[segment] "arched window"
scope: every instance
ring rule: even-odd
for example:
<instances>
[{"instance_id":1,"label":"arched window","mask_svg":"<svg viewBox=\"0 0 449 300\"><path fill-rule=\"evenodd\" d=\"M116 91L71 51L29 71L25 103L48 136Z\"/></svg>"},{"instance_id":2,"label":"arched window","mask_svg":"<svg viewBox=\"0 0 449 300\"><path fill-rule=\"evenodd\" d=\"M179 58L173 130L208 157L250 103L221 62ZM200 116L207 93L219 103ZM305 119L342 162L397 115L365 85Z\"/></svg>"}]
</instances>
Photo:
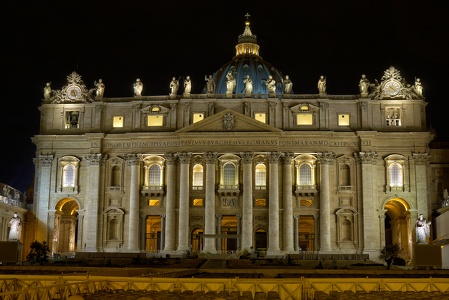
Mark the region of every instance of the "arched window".
<instances>
[{"instance_id":1,"label":"arched window","mask_svg":"<svg viewBox=\"0 0 449 300\"><path fill-rule=\"evenodd\" d=\"M63 187L74 187L75 185L75 166L74 166L71 164L67 164L63 169Z\"/></svg>"},{"instance_id":2,"label":"arched window","mask_svg":"<svg viewBox=\"0 0 449 300\"><path fill-rule=\"evenodd\" d=\"M196 164L193 168L193 186L196 187L203 187L203 166L200 164Z\"/></svg>"},{"instance_id":3,"label":"arched window","mask_svg":"<svg viewBox=\"0 0 449 300\"><path fill-rule=\"evenodd\" d=\"M149 186L161 186L161 169L159 165L155 164L153 164L149 169Z\"/></svg>"},{"instance_id":4,"label":"arched window","mask_svg":"<svg viewBox=\"0 0 449 300\"><path fill-rule=\"evenodd\" d=\"M389 165L390 182L390 186L393 187L402 187L403 185L403 177L402 166L398 163L393 163Z\"/></svg>"},{"instance_id":5,"label":"arched window","mask_svg":"<svg viewBox=\"0 0 449 300\"><path fill-rule=\"evenodd\" d=\"M266 186L266 167L264 164L260 163L256 165L255 170L255 186L257 187L261 187Z\"/></svg>"},{"instance_id":6,"label":"arched window","mask_svg":"<svg viewBox=\"0 0 449 300\"><path fill-rule=\"evenodd\" d=\"M311 167L309 164L305 163L303 163L302 165L301 163L299 170L300 176L299 181L299 185L303 186L304 185L312 185L312 176Z\"/></svg>"},{"instance_id":7,"label":"arched window","mask_svg":"<svg viewBox=\"0 0 449 300\"><path fill-rule=\"evenodd\" d=\"M234 186L235 184L235 168L234 164L230 163L226 163L228 164L225 164L223 170L225 171L223 172L224 178L224 185L227 186Z\"/></svg>"}]
</instances>

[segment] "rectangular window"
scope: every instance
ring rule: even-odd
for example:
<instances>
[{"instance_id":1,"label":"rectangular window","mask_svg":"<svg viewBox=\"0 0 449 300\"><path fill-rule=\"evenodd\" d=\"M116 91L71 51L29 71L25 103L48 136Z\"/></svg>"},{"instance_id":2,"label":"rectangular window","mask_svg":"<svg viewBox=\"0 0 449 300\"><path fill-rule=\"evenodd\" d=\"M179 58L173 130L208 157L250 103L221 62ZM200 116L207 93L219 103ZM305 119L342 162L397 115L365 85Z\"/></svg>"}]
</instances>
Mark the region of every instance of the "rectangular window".
<instances>
[{"instance_id":1,"label":"rectangular window","mask_svg":"<svg viewBox=\"0 0 449 300\"><path fill-rule=\"evenodd\" d=\"M203 206L203 199L194 199L193 202L193 206Z\"/></svg>"},{"instance_id":2,"label":"rectangular window","mask_svg":"<svg viewBox=\"0 0 449 300\"><path fill-rule=\"evenodd\" d=\"M254 115L254 119L261 122L266 123L266 113L255 113Z\"/></svg>"},{"instance_id":3,"label":"rectangular window","mask_svg":"<svg viewBox=\"0 0 449 300\"><path fill-rule=\"evenodd\" d=\"M255 206L266 206L266 199L256 199L255 202Z\"/></svg>"},{"instance_id":4,"label":"rectangular window","mask_svg":"<svg viewBox=\"0 0 449 300\"><path fill-rule=\"evenodd\" d=\"M149 115L147 119L147 123L149 127L162 126L163 126L163 116L161 115Z\"/></svg>"},{"instance_id":5,"label":"rectangular window","mask_svg":"<svg viewBox=\"0 0 449 300\"><path fill-rule=\"evenodd\" d=\"M150 199L149 202L149 206L159 206L160 204L160 200L158 199Z\"/></svg>"},{"instance_id":6,"label":"rectangular window","mask_svg":"<svg viewBox=\"0 0 449 300\"><path fill-rule=\"evenodd\" d=\"M307 125L313 125L313 114L309 113L299 113L301 114L297 114L297 124L298 126Z\"/></svg>"},{"instance_id":7,"label":"rectangular window","mask_svg":"<svg viewBox=\"0 0 449 300\"><path fill-rule=\"evenodd\" d=\"M113 119L113 127L116 128L122 128L123 126L124 117L122 116L114 116Z\"/></svg>"},{"instance_id":8,"label":"rectangular window","mask_svg":"<svg viewBox=\"0 0 449 300\"><path fill-rule=\"evenodd\" d=\"M193 123L199 122L200 121L204 119L204 113L194 113L193 116Z\"/></svg>"},{"instance_id":9,"label":"rectangular window","mask_svg":"<svg viewBox=\"0 0 449 300\"><path fill-rule=\"evenodd\" d=\"M349 114L339 114L338 117L338 126L349 126Z\"/></svg>"}]
</instances>

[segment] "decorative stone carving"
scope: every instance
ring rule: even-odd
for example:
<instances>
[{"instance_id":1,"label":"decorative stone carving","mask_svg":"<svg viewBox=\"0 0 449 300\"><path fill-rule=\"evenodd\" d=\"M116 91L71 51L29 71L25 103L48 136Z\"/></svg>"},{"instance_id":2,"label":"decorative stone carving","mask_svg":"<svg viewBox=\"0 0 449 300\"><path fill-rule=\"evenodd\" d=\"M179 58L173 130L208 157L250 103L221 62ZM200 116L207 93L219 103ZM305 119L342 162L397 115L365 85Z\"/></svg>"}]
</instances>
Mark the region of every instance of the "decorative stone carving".
<instances>
[{"instance_id":1,"label":"decorative stone carving","mask_svg":"<svg viewBox=\"0 0 449 300\"><path fill-rule=\"evenodd\" d=\"M223 117L223 129L229 131L233 130L234 129L236 124L235 123L235 118L233 114L231 113L226 113Z\"/></svg>"}]
</instances>

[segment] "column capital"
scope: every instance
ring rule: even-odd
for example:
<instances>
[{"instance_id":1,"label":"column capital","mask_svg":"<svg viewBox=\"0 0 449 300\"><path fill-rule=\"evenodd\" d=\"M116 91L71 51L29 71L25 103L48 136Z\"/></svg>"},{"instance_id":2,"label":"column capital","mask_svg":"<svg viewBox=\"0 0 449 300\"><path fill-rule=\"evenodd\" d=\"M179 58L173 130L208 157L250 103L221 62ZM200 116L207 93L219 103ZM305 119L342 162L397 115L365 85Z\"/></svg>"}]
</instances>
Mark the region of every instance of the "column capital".
<instances>
[{"instance_id":1,"label":"column capital","mask_svg":"<svg viewBox=\"0 0 449 300\"><path fill-rule=\"evenodd\" d=\"M99 154L88 154L84 156L84 158L90 166L93 165L100 165L102 162L103 164L106 158L107 160L107 155L105 156L101 155L103 154L97 153Z\"/></svg>"},{"instance_id":2,"label":"column capital","mask_svg":"<svg viewBox=\"0 0 449 300\"><path fill-rule=\"evenodd\" d=\"M134 154L125 154L125 160L127 165L129 166L134 165L138 165L140 161L141 156L140 154L136 154L132 153Z\"/></svg>"},{"instance_id":3,"label":"column capital","mask_svg":"<svg viewBox=\"0 0 449 300\"><path fill-rule=\"evenodd\" d=\"M378 154L375 152L360 152L358 153L354 153L354 157L357 161L362 163L363 164L376 164L377 158L378 158Z\"/></svg>"},{"instance_id":4,"label":"column capital","mask_svg":"<svg viewBox=\"0 0 449 300\"><path fill-rule=\"evenodd\" d=\"M39 155L39 161L41 166L44 167L51 167L54 156L52 155Z\"/></svg>"},{"instance_id":5,"label":"column capital","mask_svg":"<svg viewBox=\"0 0 449 300\"><path fill-rule=\"evenodd\" d=\"M323 153L317 153L317 156L322 164L327 164L335 162L336 158L336 154L333 152L325 152Z\"/></svg>"},{"instance_id":6,"label":"column capital","mask_svg":"<svg viewBox=\"0 0 449 300\"><path fill-rule=\"evenodd\" d=\"M240 155L242 159L244 164L248 164L252 163L252 160L254 156L254 152L241 152Z\"/></svg>"},{"instance_id":7,"label":"column capital","mask_svg":"<svg viewBox=\"0 0 449 300\"><path fill-rule=\"evenodd\" d=\"M426 165L429 159L428 153L412 153L415 164L416 165Z\"/></svg>"},{"instance_id":8,"label":"column capital","mask_svg":"<svg viewBox=\"0 0 449 300\"><path fill-rule=\"evenodd\" d=\"M282 155L283 163L286 165L292 164L291 163L294 156L294 153L285 153Z\"/></svg>"},{"instance_id":9,"label":"column capital","mask_svg":"<svg viewBox=\"0 0 449 300\"><path fill-rule=\"evenodd\" d=\"M186 164L190 163L190 159L192 155L192 153L190 152L178 152L176 155L179 159L181 163L182 164Z\"/></svg>"},{"instance_id":10,"label":"column capital","mask_svg":"<svg viewBox=\"0 0 449 300\"><path fill-rule=\"evenodd\" d=\"M281 152L272 152L268 154L269 163L271 164L278 163L279 160L282 154Z\"/></svg>"},{"instance_id":11,"label":"column capital","mask_svg":"<svg viewBox=\"0 0 449 300\"><path fill-rule=\"evenodd\" d=\"M214 164L216 162L218 155L218 153L216 152L206 152L205 154L204 152L204 157L206 161L206 164Z\"/></svg>"},{"instance_id":12,"label":"column capital","mask_svg":"<svg viewBox=\"0 0 449 300\"><path fill-rule=\"evenodd\" d=\"M177 159L176 155L173 153L166 153L164 156L167 162L167 164L172 165L176 163Z\"/></svg>"}]
</instances>

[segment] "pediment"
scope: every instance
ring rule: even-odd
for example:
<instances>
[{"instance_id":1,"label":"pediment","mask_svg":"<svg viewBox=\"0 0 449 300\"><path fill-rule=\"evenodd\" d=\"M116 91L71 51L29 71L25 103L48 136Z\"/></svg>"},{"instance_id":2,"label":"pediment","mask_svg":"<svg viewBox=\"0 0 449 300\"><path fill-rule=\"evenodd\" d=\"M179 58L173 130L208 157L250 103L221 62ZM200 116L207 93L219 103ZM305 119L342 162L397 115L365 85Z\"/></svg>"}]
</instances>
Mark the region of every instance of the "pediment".
<instances>
[{"instance_id":1,"label":"pediment","mask_svg":"<svg viewBox=\"0 0 449 300\"><path fill-rule=\"evenodd\" d=\"M225 109L227 110L222 111L196 123L192 124L177 131L177 133L198 132L279 132L283 131L279 129L259 121L230 109Z\"/></svg>"}]
</instances>

